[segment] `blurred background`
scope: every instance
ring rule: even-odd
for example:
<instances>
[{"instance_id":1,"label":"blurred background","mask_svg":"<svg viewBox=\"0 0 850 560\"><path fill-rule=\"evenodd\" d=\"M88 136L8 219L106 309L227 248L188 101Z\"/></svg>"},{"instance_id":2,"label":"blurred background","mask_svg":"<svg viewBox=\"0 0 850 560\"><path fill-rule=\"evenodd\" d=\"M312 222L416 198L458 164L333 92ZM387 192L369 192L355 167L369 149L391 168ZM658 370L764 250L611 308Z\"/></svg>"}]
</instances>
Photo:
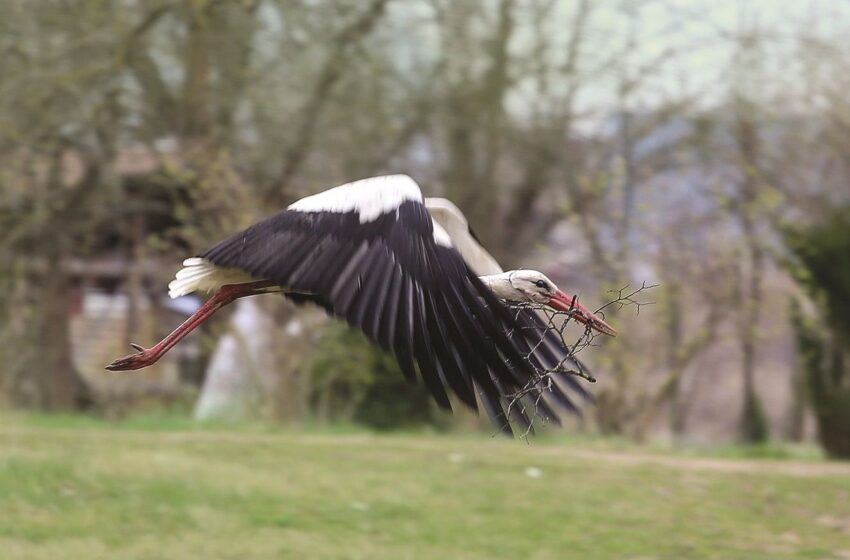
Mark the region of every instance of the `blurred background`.
<instances>
[{"instance_id":1,"label":"blurred background","mask_svg":"<svg viewBox=\"0 0 850 560\"><path fill-rule=\"evenodd\" d=\"M538 268L593 307L611 300L619 287L659 284L640 299L654 304L607 313L622 335L585 352L599 382L593 389L598 399L575 428L595 433L694 442L822 441L833 455L850 455L850 374L847 369L850 256L850 57L841 42L850 30L850 6L843 2L735 2L494 0L486 2L402 0L282 2L205 0L6 2L0 8L0 260L0 395L7 406L49 410L83 410L116 417L166 402L200 418L257 417L285 422L315 419L359 422L378 427L452 421L435 415L421 391L402 382L391 362L318 312L266 297L240 302L149 370L126 374L104 373L103 365L128 351L130 341L151 345L199 306L196 297L167 300L166 284L184 258L304 195L369 175L403 172L412 175L429 195L448 196L464 210L478 235L507 268Z\"/></svg>"},{"instance_id":2,"label":"blurred background","mask_svg":"<svg viewBox=\"0 0 850 560\"><path fill-rule=\"evenodd\" d=\"M427 557L477 557L464 545L476 541L489 556L559 558L567 546L587 557L626 557L638 542L664 542L666 557L700 557L694 539L704 539L708 557L831 557L850 558L838 543L850 534L850 471L823 461L802 467L680 462L682 450L819 458L850 458L850 37L850 3L836 0L488 0L479 2L444 0L1 0L0 5L0 491L0 544L20 557L114 558L111 547L129 546L134 558L158 558L165 538L175 558L251 552L257 557L293 550L311 557L377 557L382 542L395 558L405 557L405 542L429 543ZM463 411L438 413L421 387L406 384L392 360L319 311L269 296L245 299L223 311L149 370L107 373L103 365L129 352L130 341L149 347L199 307L199 297L168 299L166 286L183 259L305 195L362 177L407 172L429 196L448 196L465 212L478 236L506 268L536 268L593 309L645 284L636 304L605 312L621 334L581 352L597 378L594 406L532 445L492 441L493 428ZM132 536L106 532L97 515L135 530ZM158 435L130 433L133 418L166 418L141 425ZM667 530L699 510L689 530ZM491 517L509 502L519 517ZM201 528L232 536L222 541L201 536ZM444 492L457 492L466 507L452 506ZM194 433L204 424L236 433ZM561 543L547 550L542 534Z\"/></svg>"}]
</instances>

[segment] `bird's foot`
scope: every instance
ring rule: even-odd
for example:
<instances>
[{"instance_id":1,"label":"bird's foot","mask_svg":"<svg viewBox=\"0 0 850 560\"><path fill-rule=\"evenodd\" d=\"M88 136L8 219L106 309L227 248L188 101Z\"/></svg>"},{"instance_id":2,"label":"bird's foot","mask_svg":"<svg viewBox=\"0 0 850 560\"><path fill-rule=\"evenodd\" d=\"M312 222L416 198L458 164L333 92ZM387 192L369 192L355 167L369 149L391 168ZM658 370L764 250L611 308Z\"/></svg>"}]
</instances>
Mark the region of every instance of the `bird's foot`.
<instances>
[{"instance_id":1,"label":"bird's foot","mask_svg":"<svg viewBox=\"0 0 850 560\"><path fill-rule=\"evenodd\" d=\"M158 358L150 349L146 349L138 344L131 343L131 346L138 352L135 354L131 354L122 358L116 359L104 368L111 371L120 371L135 370L147 367L156 362Z\"/></svg>"}]
</instances>

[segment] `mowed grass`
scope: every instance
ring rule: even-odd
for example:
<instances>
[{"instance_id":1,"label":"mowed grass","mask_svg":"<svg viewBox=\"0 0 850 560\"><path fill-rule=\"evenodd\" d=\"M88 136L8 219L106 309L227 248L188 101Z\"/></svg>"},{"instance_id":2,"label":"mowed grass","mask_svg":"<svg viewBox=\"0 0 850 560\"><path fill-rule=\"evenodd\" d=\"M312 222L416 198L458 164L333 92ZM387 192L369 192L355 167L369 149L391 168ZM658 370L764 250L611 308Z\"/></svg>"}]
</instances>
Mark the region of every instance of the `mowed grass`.
<instances>
[{"instance_id":1,"label":"mowed grass","mask_svg":"<svg viewBox=\"0 0 850 560\"><path fill-rule=\"evenodd\" d=\"M92 421L65 426L3 416L0 428L0 559L378 559L749 558L850 558L850 466L838 463L689 457L631 450L611 451L587 444L546 441L527 443L472 435L390 435L278 432L260 430L128 429Z\"/></svg>"}]
</instances>

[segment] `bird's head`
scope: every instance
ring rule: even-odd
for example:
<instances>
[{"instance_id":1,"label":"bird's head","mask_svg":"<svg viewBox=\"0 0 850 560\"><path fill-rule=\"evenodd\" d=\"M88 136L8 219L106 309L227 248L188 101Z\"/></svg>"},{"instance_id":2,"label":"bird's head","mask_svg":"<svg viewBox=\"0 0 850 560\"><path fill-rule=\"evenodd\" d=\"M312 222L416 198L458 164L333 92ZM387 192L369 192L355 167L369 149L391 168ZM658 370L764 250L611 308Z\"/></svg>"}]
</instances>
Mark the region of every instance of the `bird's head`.
<instances>
[{"instance_id":1,"label":"bird's head","mask_svg":"<svg viewBox=\"0 0 850 560\"><path fill-rule=\"evenodd\" d=\"M554 295L559 291L556 285L547 277L543 273L532 270L515 270L507 273L507 279L511 288L515 293L514 301L517 301L547 305Z\"/></svg>"},{"instance_id":2,"label":"bird's head","mask_svg":"<svg viewBox=\"0 0 850 560\"><path fill-rule=\"evenodd\" d=\"M574 319L602 333L612 336L616 336L616 330L580 303L577 298L569 296L559 289L549 278L539 271L529 270L517 270L506 273L511 290L515 293L510 297L504 297L509 300L533 303L544 305L560 311L572 312Z\"/></svg>"}]
</instances>

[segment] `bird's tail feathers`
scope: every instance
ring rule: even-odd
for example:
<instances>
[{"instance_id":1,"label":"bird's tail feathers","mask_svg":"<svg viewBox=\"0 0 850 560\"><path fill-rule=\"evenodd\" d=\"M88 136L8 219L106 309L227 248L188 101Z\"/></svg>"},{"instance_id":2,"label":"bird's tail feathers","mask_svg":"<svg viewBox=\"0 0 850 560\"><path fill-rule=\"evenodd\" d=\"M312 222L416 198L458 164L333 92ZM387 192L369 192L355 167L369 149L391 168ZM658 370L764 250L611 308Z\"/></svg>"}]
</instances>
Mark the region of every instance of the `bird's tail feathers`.
<instances>
[{"instance_id":1,"label":"bird's tail feathers","mask_svg":"<svg viewBox=\"0 0 850 560\"><path fill-rule=\"evenodd\" d=\"M169 295L172 299L198 291L209 292L214 291L226 284L249 282L253 280L248 274L238 269L218 267L206 259L198 257L193 257L183 261L183 268L176 273L174 280L169 283Z\"/></svg>"}]
</instances>

